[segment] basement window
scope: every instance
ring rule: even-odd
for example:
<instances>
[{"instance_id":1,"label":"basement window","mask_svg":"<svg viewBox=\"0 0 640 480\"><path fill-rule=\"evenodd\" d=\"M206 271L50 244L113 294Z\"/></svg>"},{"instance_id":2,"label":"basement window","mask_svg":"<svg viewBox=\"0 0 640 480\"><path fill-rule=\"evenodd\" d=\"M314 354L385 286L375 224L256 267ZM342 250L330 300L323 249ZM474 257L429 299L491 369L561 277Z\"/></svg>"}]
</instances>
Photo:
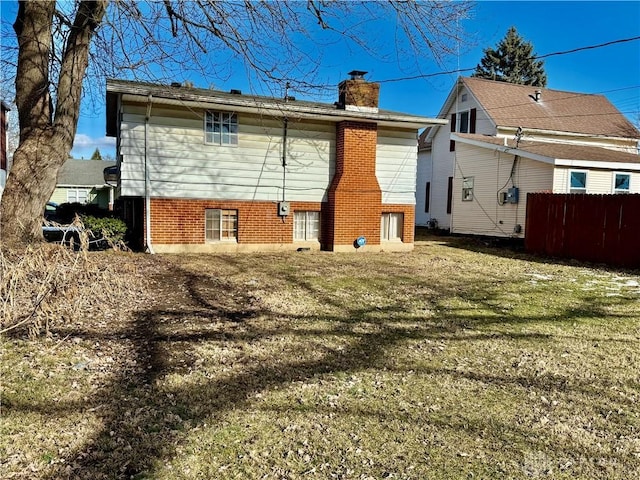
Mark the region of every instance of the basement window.
<instances>
[{"instance_id":1,"label":"basement window","mask_svg":"<svg viewBox=\"0 0 640 480\"><path fill-rule=\"evenodd\" d=\"M386 241L402 241L404 213L383 213L381 217L381 240Z\"/></svg>"},{"instance_id":2,"label":"basement window","mask_svg":"<svg viewBox=\"0 0 640 480\"><path fill-rule=\"evenodd\" d=\"M237 241L237 210L207 209L205 211L205 238L207 242Z\"/></svg>"},{"instance_id":3,"label":"basement window","mask_svg":"<svg viewBox=\"0 0 640 480\"><path fill-rule=\"evenodd\" d=\"M238 145L238 123L236 114L228 112L217 112L207 111L205 114L205 143L217 145Z\"/></svg>"},{"instance_id":4,"label":"basement window","mask_svg":"<svg viewBox=\"0 0 640 480\"><path fill-rule=\"evenodd\" d=\"M294 214L294 241L306 241L319 240L320 226L320 212L316 211L296 211Z\"/></svg>"}]
</instances>

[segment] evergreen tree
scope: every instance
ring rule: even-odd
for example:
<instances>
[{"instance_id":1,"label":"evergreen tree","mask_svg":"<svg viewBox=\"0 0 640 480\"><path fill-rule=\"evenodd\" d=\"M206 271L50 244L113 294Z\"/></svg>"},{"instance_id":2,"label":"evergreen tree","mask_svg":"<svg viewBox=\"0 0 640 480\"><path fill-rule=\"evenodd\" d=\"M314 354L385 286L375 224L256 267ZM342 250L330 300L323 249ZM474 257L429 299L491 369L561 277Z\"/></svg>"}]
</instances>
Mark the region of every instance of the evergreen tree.
<instances>
[{"instance_id":1,"label":"evergreen tree","mask_svg":"<svg viewBox=\"0 0 640 480\"><path fill-rule=\"evenodd\" d=\"M472 76L482 78L511 83L545 87L547 83L547 77L544 70L543 61L534 59L533 45L522 38L517 32L515 27L511 27L503 40L498 43L496 49L488 48L483 50L484 56L476 67L475 71Z\"/></svg>"},{"instance_id":2,"label":"evergreen tree","mask_svg":"<svg viewBox=\"0 0 640 480\"><path fill-rule=\"evenodd\" d=\"M91 160L102 160L102 157L100 152L98 148L96 148L96 149L92 155L91 158Z\"/></svg>"}]
</instances>

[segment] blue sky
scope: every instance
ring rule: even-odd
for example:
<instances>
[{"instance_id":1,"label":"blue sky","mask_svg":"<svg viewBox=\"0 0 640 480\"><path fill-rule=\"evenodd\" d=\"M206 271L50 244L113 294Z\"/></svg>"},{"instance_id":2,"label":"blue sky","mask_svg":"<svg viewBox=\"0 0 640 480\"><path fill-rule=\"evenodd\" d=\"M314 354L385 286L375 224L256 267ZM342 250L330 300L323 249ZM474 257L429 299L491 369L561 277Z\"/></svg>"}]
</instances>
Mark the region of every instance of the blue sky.
<instances>
[{"instance_id":1,"label":"blue sky","mask_svg":"<svg viewBox=\"0 0 640 480\"><path fill-rule=\"evenodd\" d=\"M640 1L612 2L588 2L584 1L562 2L549 1L523 2L512 1L498 2L480 1L475 4L473 17L461 21L474 45L468 45L457 55L446 59L443 65L438 65L425 56L421 64L422 73L434 73L462 68L474 68L482 56L484 48L493 47L502 39L510 26L514 26L522 37L533 44L537 55L543 55L597 45L618 40L640 36ZM640 40L545 58L544 64L548 79L548 88L586 93L602 93L636 125L640 122ZM448 74L423 79L388 82L383 80L403 78L411 74L401 70L396 62L386 63L376 60L356 50L331 57L331 64L324 65L319 74L327 83L336 85L353 69L368 71L367 79L381 82L380 108L436 117L458 74ZM104 154L114 155L113 140L104 138L105 126L104 109L99 98L95 105L87 104L83 108L73 153L76 158L88 158L97 147ZM240 68L237 74L223 83L216 83L216 88L223 90L239 88L246 92L251 90L244 71ZM3 0L1 5L3 20L13 21L15 6ZM337 87L334 95L321 101L333 102L337 99ZM208 86L202 80L194 79L195 86ZM384 31L376 31L375 36L383 35Z\"/></svg>"}]
</instances>

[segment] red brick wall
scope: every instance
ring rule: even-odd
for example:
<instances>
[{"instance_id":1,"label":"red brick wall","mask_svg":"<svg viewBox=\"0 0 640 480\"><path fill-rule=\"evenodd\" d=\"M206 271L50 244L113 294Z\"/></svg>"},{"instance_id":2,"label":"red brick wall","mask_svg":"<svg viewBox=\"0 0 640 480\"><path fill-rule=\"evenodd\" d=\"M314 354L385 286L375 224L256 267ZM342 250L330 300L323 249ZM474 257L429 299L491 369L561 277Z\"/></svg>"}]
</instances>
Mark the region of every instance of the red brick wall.
<instances>
[{"instance_id":1,"label":"red brick wall","mask_svg":"<svg viewBox=\"0 0 640 480\"><path fill-rule=\"evenodd\" d=\"M321 204L312 202L291 202L291 214L286 217L278 217L277 202L264 202L208 200L173 199L151 198L151 234L152 242L158 244L205 244L205 209L230 209L238 211L238 243L251 244L268 244L291 243L293 239L293 210L321 211Z\"/></svg>"},{"instance_id":2,"label":"red brick wall","mask_svg":"<svg viewBox=\"0 0 640 480\"><path fill-rule=\"evenodd\" d=\"M384 204L382 207L382 213L404 213L403 222L403 232L402 239L403 243L414 243L415 225L415 209L414 205L398 204Z\"/></svg>"},{"instance_id":3,"label":"red brick wall","mask_svg":"<svg viewBox=\"0 0 640 480\"><path fill-rule=\"evenodd\" d=\"M346 121L337 124L336 141L336 172L329 190L327 212L328 225L326 230L327 248L331 249L335 246L350 246L360 236L365 236L369 245L380 245L380 218L382 210L381 199L381 192L375 172L376 166L377 124Z\"/></svg>"}]
</instances>

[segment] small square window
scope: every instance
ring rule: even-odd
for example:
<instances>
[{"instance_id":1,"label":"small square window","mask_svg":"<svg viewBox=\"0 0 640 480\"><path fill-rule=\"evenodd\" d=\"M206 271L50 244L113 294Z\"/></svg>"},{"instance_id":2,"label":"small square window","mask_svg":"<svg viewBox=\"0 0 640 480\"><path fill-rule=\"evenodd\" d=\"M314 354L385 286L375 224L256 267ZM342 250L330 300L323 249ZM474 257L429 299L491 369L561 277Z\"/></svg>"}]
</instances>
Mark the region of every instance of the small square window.
<instances>
[{"instance_id":1,"label":"small square window","mask_svg":"<svg viewBox=\"0 0 640 480\"><path fill-rule=\"evenodd\" d=\"M237 210L207 209L205 211L205 238L207 242L233 241L237 240Z\"/></svg>"},{"instance_id":2,"label":"small square window","mask_svg":"<svg viewBox=\"0 0 640 480\"><path fill-rule=\"evenodd\" d=\"M404 213L383 213L381 217L381 240L388 241L402 241L403 225L403 221Z\"/></svg>"},{"instance_id":3,"label":"small square window","mask_svg":"<svg viewBox=\"0 0 640 480\"><path fill-rule=\"evenodd\" d=\"M464 94L461 94L461 102L466 102L468 97L466 93L462 93Z\"/></svg>"},{"instance_id":4,"label":"small square window","mask_svg":"<svg viewBox=\"0 0 640 480\"><path fill-rule=\"evenodd\" d=\"M614 178L614 193L629 193L630 189L630 180L631 176L627 173L615 173Z\"/></svg>"},{"instance_id":5,"label":"small square window","mask_svg":"<svg viewBox=\"0 0 640 480\"><path fill-rule=\"evenodd\" d=\"M238 145L238 123L236 114L228 112L215 112L207 111L205 114L205 143L209 144L226 145Z\"/></svg>"},{"instance_id":6,"label":"small square window","mask_svg":"<svg viewBox=\"0 0 640 480\"><path fill-rule=\"evenodd\" d=\"M586 193L587 189L586 187L587 177L587 171L570 171L570 193Z\"/></svg>"},{"instance_id":7,"label":"small square window","mask_svg":"<svg viewBox=\"0 0 640 480\"><path fill-rule=\"evenodd\" d=\"M314 211L296 211L294 214L294 241L302 241L319 240L320 230L320 212Z\"/></svg>"},{"instance_id":8,"label":"small square window","mask_svg":"<svg viewBox=\"0 0 640 480\"><path fill-rule=\"evenodd\" d=\"M472 201L473 199L474 181L474 177L463 177L462 192L462 201Z\"/></svg>"}]
</instances>

